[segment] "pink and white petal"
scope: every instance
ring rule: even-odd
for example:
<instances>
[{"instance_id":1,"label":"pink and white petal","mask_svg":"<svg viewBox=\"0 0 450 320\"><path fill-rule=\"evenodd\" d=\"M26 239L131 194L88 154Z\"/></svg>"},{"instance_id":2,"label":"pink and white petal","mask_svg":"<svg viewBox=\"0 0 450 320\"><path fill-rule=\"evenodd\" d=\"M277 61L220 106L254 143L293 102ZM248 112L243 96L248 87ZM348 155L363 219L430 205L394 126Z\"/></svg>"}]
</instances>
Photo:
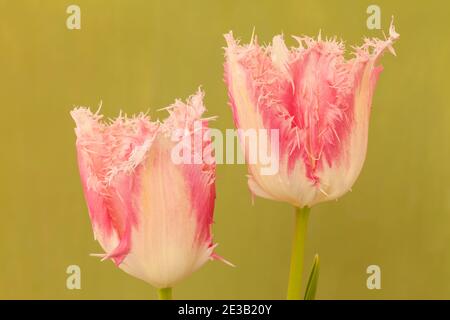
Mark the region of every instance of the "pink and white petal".
<instances>
[{"instance_id":1,"label":"pink and white petal","mask_svg":"<svg viewBox=\"0 0 450 320\"><path fill-rule=\"evenodd\" d=\"M197 218L203 213L198 212L199 208L192 203L190 186L186 179L186 165L176 165L171 160L171 151L173 144L169 137L161 132L155 140L146 160L140 182L141 186L140 203L139 209L141 220L139 226L133 233L132 241L133 245L129 253L121 266L125 271L160 288L172 286L197 269L211 258L213 248L210 241L197 238L201 227ZM202 194L206 198L214 196L206 191Z\"/></svg>"},{"instance_id":2,"label":"pink and white petal","mask_svg":"<svg viewBox=\"0 0 450 320\"><path fill-rule=\"evenodd\" d=\"M101 116L91 113L87 108L79 108L70 112L76 123L78 161L83 188L88 205L95 236L105 251L104 259L111 258L119 265L129 250L131 245L130 240L132 229L137 223L137 219L133 204L133 195L139 193L135 181L139 166L144 159L145 150L149 148L157 127L142 115L136 118L130 119L119 117L110 125L101 124Z\"/></svg>"},{"instance_id":3,"label":"pink and white petal","mask_svg":"<svg viewBox=\"0 0 450 320\"><path fill-rule=\"evenodd\" d=\"M325 164L319 175L322 187L328 195L325 199L319 199L316 203L328 200L337 199L350 190L361 172L366 156L368 141L368 133L373 93L379 76L382 70L382 66L375 66L378 60L385 50L390 50L392 53L392 43L398 39L399 35L395 31L395 29L391 23L390 34L389 38L383 41L374 39L367 40L364 46L358 49L356 58L350 62L354 71L353 102L353 118L350 137L347 142L341 146L344 151L341 155L341 159L331 165ZM368 50L372 47L374 48L372 54Z\"/></svg>"}]
</instances>

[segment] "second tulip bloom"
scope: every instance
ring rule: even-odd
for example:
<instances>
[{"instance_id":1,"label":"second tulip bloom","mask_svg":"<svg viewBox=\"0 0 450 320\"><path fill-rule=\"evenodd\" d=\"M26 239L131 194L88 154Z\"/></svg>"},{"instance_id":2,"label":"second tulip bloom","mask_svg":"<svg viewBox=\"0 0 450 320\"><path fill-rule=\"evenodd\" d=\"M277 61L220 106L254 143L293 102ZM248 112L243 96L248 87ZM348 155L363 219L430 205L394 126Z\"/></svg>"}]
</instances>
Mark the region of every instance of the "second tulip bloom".
<instances>
[{"instance_id":1,"label":"second tulip bloom","mask_svg":"<svg viewBox=\"0 0 450 320\"><path fill-rule=\"evenodd\" d=\"M297 48L288 49L281 35L275 36L270 46L259 46L255 38L247 45L239 45L231 33L225 35L228 47L226 47L225 78L236 127L244 130L279 129L279 172L274 175L261 175L260 164L248 163L249 172L248 185L253 194L270 199L287 202L297 207L311 206L321 202L338 198L349 191L361 171L366 156L369 121L373 92L382 67L377 65L379 56L387 49L394 53L392 45L399 36L391 24L389 39L384 40L368 39L354 53L355 57L348 60L344 57L345 49L342 43L332 40L327 41L317 40L307 37L295 37L299 44Z\"/></svg>"}]
</instances>

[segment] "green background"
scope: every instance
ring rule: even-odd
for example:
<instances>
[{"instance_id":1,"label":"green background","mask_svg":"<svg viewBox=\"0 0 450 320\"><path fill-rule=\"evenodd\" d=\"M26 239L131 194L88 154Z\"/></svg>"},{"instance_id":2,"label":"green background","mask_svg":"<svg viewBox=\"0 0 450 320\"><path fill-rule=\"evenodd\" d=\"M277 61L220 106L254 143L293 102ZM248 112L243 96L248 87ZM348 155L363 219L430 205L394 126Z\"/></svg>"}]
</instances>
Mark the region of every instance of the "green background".
<instances>
[{"instance_id":1,"label":"green background","mask_svg":"<svg viewBox=\"0 0 450 320\"><path fill-rule=\"evenodd\" d=\"M157 295L153 287L118 270L111 262L102 262L88 255L101 250L93 237L76 165L74 124L68 113L76 104L95 108L103 100L103 112L109 116L116 116L121 109L130 114L150 109L153 116L162 118L166 115L156 110L193 93L201 84L206 92L207 116L219 115L213 126L224 130L233 127L223 76L223 34L231 30L244 41L248 41L254 26L261 42L268 42L274 34L297 35L336 35L350 44L360 44L364 36L382 36L381 30L368 30L366 8L373 1L113 1L109 0L43 1L10 1L0 0L0 100L1 104L0 265L0 298L123 299L154 299ZM321 253L321 271L317 299L450 298L450 132L449 79L448 2L377 1L382 13L382 29L388 31L391 14L402 39L396 44L397 58L387 54L382 61L384 68L374 97L367 160L353 191L339 200L313 207L310 220L305 271L309 271L314 253ZM258 198L253 206L246 182L244 165L219 165L217 172L217 195L214 231L219 253L237 265L234 269L218 262L211 262L176 287L175 298L210 299L283 299L286 291L294 210L288 205ZM80 265L82 274L82 290L66 290L66 267L72 264ZM81 7L81 30L70 31L66 27L66 7L73 3ZM382 267L381 290L368 290L366 269L371 263Z\"/></svg>"}]
</instances>

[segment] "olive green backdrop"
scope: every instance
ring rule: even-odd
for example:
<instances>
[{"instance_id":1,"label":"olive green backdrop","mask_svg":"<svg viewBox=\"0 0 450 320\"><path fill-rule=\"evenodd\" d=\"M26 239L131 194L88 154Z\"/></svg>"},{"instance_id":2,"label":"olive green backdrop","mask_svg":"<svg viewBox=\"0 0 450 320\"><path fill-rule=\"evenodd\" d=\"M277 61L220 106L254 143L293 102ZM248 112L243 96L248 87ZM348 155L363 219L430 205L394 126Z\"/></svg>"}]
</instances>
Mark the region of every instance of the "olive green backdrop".
<instances>
[{"instance_id":1,"label":"olive green backdrop","mask_svg":"<svg viewBox=\"0 0 450 320\"><path fill-rule=\"evenodd\" d=\"M222 129L233 127L223 76L223 34L230 30L247 42L254 26L261 42L268 42L276 33L317 35L321 28L323 35L341 37L349 44L360 44L363 36L382 36L381 30L368 30L366 8L373 1L109 1L105 0L43 1L12 1L0 0L0 93L1 115L0 138L1 151L0 166L0 298L57 299L152 299L157 297L154 288L124 273L109 262L101 262L88 254L102 251L93 237L76 164L74 124L68 113L76 104L95 108L103 100L103 112L109 116L117 115L121 109L130 114L150 109L151 116L164 118L165 114L156 110L195 92L200 84L206 92L207 116L219 115L213 126ZM306 272L315 252L321 253L321 269L318 299L450 298L450 137L448 12L450 7L445 1L376 1L382 11L382 28L387 32L392 14L402 39L396 44L397 58L386 54L382 61L384 68L374 97L367 159L362 173L351 192L338 201L319 205L312 209L307 245ZM246 182L244 165L218 165L214 233L219 253L237 265L234 269L218 262L210 262L174 289L175 298L212 299L283 299L286 291L294 210L290 206L258 198L253 206ZM82 274L82 290L66 290L66 267L72 264L80 265ZM382 273L382 290L366 289L366 267L372 264L380 265ZM81 30L71 31L66 28L66 7L73 3L81 7Z\"/></svg>"}]
</instances>

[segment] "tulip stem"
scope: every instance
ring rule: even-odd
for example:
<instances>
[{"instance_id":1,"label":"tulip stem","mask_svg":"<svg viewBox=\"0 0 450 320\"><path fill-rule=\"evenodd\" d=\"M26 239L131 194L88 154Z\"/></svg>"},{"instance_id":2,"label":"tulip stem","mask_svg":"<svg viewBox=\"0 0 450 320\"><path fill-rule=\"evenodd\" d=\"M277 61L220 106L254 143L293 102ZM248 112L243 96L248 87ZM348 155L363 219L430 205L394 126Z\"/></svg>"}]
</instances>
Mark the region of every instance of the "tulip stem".
<instances>
[{"instance_id":1,"label":"tulip stem","mask_svg":"<svg viewBox=\"0 0 450 320\"><path fill-rule=\"evenodd\" d=\"M307 226L310 209L309 207L297 208L296 206L295 211L295 228L293 242L291 251L291 255L290 272L289 277L287 299L290 300L302 300L301 289L301 284L303 269L304 252L305 248L305 242L307 231Z\"/></svg>"},{"instance_id":2,"label":"tulip stem","mask_svg":"<svg viewBox=\"0 0 450 320\"><path fill-rule=\"evenodd\" d=\"M172 300L172 288L168 287L170 288L164 288L158 289L158 296L159 300Z\"/></svg>"}]
</instances>

